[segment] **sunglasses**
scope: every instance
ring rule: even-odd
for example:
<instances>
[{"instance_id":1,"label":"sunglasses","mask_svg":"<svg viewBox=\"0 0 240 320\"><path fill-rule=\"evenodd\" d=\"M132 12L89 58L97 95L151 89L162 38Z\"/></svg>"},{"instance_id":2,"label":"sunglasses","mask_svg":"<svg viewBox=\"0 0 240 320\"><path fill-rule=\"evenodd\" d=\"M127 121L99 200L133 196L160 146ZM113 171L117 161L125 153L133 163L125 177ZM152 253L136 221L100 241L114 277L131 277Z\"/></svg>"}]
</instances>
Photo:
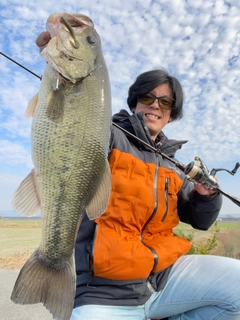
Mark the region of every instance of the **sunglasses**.
<instances>
[{"instance_id":1,"label":"sunglasses","mask_svg":"<svg viewBox=\"0 0 240 320\"><path fill-rule=\"evenodd\" d=\"M156 96L152 93L145 93L147 94L142 94L138 96L138 101L143 104L147 105L151 105L157 98L159 106L159 107L166 110L170 110L172 109L172 105L173 101L175 101L174 99L167 96L162 96L158 97Z\"/></svg>"}]
</instances>

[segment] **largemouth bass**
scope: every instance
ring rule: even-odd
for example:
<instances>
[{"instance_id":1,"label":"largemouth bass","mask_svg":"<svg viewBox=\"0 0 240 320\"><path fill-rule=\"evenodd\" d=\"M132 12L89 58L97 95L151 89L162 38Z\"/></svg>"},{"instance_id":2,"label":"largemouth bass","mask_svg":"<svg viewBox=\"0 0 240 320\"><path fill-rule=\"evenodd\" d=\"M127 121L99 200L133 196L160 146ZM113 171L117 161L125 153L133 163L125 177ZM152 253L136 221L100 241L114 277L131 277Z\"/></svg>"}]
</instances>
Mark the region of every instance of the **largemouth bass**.
<instances>
[{"instance_id":1,"label":"largemouth bass","mask_svg":"<svg viewBox=\"0 0 240 320\"><path fill-rule=\"evenodd\" d=\"M111 175L107 157L110 133L111 119L111 103L109 78L101 48L100 39L90 18L79 14L58 13L50 16L47 22L47 29L51 35L51 40L41 54L48 63L44 72L39 93L30 101L26 113L27 117L33 115L32 128L32 156L34 167L32 171L22 182L13 196L12 203L16 212L26 216L32 216L41 210L42 220L42 237L40 246L25 263L20 272L12 292L11 298L14 302L22 304L33 304L41 302L52 314L54 319L69 320L72 311L75 293L75 274L74 247L76 235L82 216L86 212L90 220L100 216L106 209L110 195L111 185Z\"/></svg>"}]
</instances>

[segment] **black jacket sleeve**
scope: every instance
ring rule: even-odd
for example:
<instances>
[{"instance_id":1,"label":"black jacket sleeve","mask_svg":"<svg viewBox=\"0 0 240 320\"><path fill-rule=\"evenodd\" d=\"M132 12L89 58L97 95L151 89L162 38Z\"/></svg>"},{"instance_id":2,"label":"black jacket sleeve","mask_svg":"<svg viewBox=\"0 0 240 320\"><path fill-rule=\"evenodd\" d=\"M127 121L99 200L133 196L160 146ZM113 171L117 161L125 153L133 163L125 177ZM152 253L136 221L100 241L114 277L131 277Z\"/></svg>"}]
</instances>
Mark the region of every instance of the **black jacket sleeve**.
<instances>
[{"instance_id":1,"label":"black jacket sleeve","mask_svg":"<svg viewBox=\"0 0 240 320\"><path fill-rule=\"evenodd\" d=\"M220 211L222 203L222 196L219 192L211 196L205 196L201 195L194 189L193 184L187 180L185 180L183 185L178 195L178 214L181 221L190 224L193 228L201 230L207 230L216 220Z\"/></svg>"}]
</instances>

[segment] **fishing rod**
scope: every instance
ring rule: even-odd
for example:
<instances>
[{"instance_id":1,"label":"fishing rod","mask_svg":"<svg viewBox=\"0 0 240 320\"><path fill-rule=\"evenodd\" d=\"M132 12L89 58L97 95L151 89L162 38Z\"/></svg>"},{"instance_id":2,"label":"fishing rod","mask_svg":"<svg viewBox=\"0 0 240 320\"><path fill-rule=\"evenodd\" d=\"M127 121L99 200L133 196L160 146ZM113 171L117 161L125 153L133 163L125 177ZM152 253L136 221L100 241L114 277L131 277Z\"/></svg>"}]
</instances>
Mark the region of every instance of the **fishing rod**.
<instances>
[{"instance_id":1,"label":"fishing rod","mask_svg":"<svg viewBox=\"0 0 240 320\"><path fill-rule=\"evenodd\" d=\"M41 77L27 68L22 65L5 54L1 52L0 51L1 56L2 54L3 56L11 61L24 69L40 79L41 81L42 77Z\"/></svg>"},{"instance_id":2,"label":"fishing rod","mask_svg":"<svg viewBox=\"0 0 240 320\"><path fill-rule=\"evenodd\" d=\"M200 184L205 186L210 187L222 194L229 199L238 206L240 206L240 199L237 198L222 190L214 177L218 171L225 171L234 176L240 166L240 162L237 162L232 172L224 168L219 168L217 169L213 168L210 173L206 165L197 155L194 160L200 163L198 165L193 161L186 165L183 164L179 161L166 155L158 149L152 146L146 142L132 134L132 133L113 122L112 121L112 125L113 125L125 133L141 143L149 148L156 153L160 154L164 158L168 160L172 163L179 169L187 176L190 177L187 179L191 181L195 184ZM3 56L7 58L35 76L41 80L42 78L33 72L11 58L1 52L0 52Z\"/></svg>"}]
</instances>

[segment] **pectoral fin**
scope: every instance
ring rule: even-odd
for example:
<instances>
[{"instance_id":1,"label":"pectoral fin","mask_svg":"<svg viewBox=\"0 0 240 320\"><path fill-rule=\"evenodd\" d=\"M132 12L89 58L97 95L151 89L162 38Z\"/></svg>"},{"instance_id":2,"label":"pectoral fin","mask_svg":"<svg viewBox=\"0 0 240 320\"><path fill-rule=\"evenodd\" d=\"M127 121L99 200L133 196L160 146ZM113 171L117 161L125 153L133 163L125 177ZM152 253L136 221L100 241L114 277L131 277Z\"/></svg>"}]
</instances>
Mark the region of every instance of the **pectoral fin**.
<instances>
[{"instance_id":1,"label":"pectoral fin","mask_svg":"<svg viewBox=\"0 0 240 320\"><path fill-rule=\"evenodd\" d=\"M33 169L21 183L15 192L12 198L12 206L15 211L19 214L25 216L33 216L37 214L40 210L40 201L37 192L35 174L36 173Z\"/></svg>"},{"instance_id":2,"label":"pectoral fin","mask_svg":"<svg viewBox=\"0 0 240 320\"><path fill-rule=\"evenodd\" d=\"M109 164L106 160L106 163L103 177L101 182L97 190L97 191L91 200L86 206L86 212L89 218L90 219L94 219L98 217L105 212L106 209L108 205L108 203L110 196L112 182L111 173L109 165Z\"/></svg>"},{"instance_id":3,"label":"pectoral fin","mask_svg":"<svg viewBox=\"0 0 240 320\"><path fill-rule=\"evenodd\" d=\"M38 92L29 102L26 110L24 116L27 118L33 117L33 116L35 112L38 101Z\"/></svg>"}]
</instances>

